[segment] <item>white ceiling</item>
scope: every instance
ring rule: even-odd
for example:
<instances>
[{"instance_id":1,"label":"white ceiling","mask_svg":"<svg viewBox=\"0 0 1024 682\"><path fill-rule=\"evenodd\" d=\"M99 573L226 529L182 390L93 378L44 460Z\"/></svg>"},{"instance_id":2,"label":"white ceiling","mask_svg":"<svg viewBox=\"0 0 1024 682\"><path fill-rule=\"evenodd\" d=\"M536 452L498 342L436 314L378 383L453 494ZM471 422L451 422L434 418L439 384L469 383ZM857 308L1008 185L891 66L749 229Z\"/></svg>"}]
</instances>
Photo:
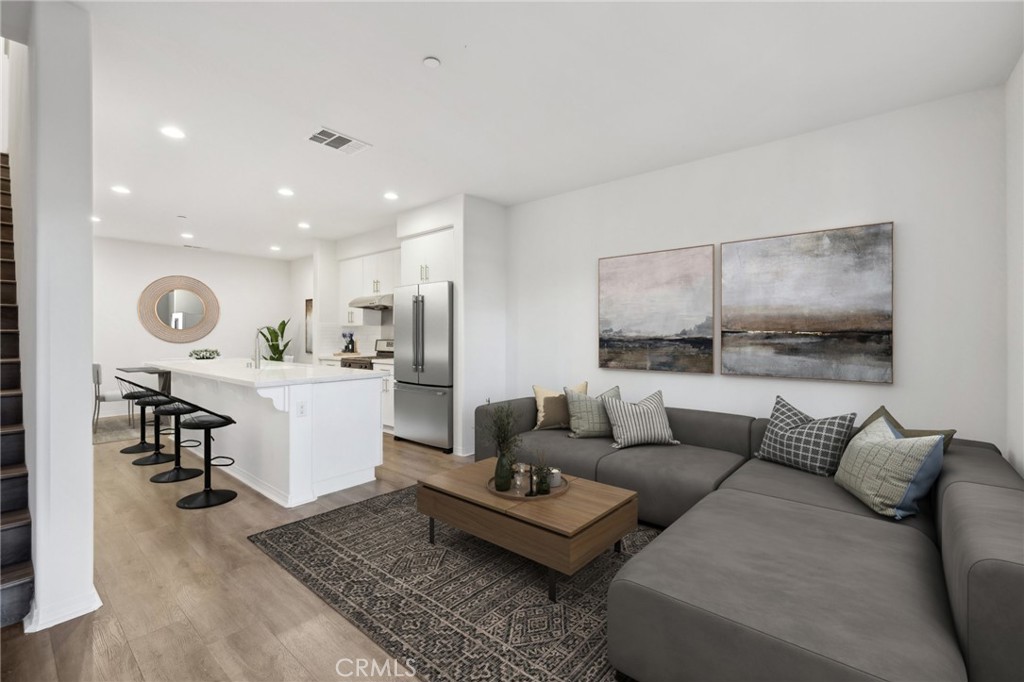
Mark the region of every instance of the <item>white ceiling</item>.
<instances>
[{"instance_id":1,"label":"white ceiling","mask_svg":"<svg viewBox=\"0 0 1024 682\"><path fill-rule=\"evenodd\" d=\"M194 244L229 252L290 259L312 252L312 237L332 239L392 224L397 212L461 192L513 204L725 152L962 92L1003 84L1022 53L1022 2L1004 3L506 4L84 3L93 16L95 168L96 235L180 245L183 230L195 234ZM307 141L320 125L371 143L373 148L351 157ZM187 140L171 141L157 131L170 123L185 129ZM427 70L420 61L430 54L442 59L441 69ZM111 193L115 183L130 187L129 197ZM295 189L291 199L275 193L281 185ZM401 195L395 203L381 198L390 189ZM299 221L311 222L313 230L299 231Z\"/></svg>"}]
</instances>

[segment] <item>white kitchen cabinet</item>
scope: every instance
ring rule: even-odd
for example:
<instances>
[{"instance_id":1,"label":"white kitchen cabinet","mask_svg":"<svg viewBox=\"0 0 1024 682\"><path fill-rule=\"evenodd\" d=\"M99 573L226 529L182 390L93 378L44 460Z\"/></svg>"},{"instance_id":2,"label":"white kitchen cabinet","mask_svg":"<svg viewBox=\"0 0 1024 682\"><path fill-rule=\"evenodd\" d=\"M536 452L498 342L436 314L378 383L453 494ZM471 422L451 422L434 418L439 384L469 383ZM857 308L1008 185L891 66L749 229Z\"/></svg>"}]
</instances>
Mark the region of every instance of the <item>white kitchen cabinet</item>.
<instances>
[{"instance_id":1,"label":"white kitchen cabinet","mask_svg":"<svg viewBox=\"0 0 1024 682\"><path fill-rule=\"evenodd\" d=\"M363 296L392 294L398 279L398 265L400 261L400 250L396 249L362 257L363 272L362 279Z\"/></svg>"},{"instance_id":2,"label":"white kitchen cabinet","mask_svg":"<svg viewBox=\"0 0 1024 682\"><path fill-rule=\"evenodd\" d=\"M380 313L375 311L349 307L349 302L355 298L373 294L367 289L366 265L364 258L353 258L340 261L338 270L340 313L341 326L380 325Z\"/></svg>"},{"instance_id":3,"label":"white kitchen cabinet","mask_svg":"<svg viewBox=\"0 0 1024 682\"><path fill-rule=\"evenodd\" d=\"M341 367L341 362L340 358L336 358L332 359L321 358L318 362L321 366Z\"/></svg>"},{"instance_id":4,"label":"white kitchen cabinet","mask_svg":"<svg viewBox=\"0 0 1024 682\"><path fill-rule=\"evenodd\" d=\"M455 254L454 231L451 227L443 230L403 240L401 247L401 284L406 285L455 279Z\"/></svg>"},{"instance_id":5,"label":"white kitchen cabinet","mask_svg":"<svg viewBox=\"0 0 1024 682\"><path fill-rule=\"evenodd\" d=\"M394 423L394 366L390 363L375 363L373 365L373 369L377 371L387 372L388 376L384 378L382 382L381 405L383 426L389 431L393 429Z\"/></svg>"}]
</instances>

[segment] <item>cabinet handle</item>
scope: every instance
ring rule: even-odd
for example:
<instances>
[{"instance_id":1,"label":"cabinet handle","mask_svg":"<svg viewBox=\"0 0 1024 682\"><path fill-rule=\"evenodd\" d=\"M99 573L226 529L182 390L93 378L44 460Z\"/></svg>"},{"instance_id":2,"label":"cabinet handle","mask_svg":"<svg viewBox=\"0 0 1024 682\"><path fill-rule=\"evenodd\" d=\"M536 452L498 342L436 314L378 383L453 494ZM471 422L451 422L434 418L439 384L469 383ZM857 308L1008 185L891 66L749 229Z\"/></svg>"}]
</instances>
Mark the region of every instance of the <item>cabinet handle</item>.
<instances>
[{"instance_id":1,"label":"cabinet handle","mask_svg":"<svg viewBox=\"0 0 1024 682\"><path fill-rule=\"evenodd\" d=\"M429 265L425 265L426 275L426 280L429 281L430 279Z\"/></svg>"},{"instance_id":2,"label":"cabinet handle","mask_svg":"<svg viewBox=\"0 0 1024 682\"><path fill-rule=\"evenodd\" d=\"M424 267L421 263L420 268L420 281L424 281Z\"/></svg>"}]
</instances>

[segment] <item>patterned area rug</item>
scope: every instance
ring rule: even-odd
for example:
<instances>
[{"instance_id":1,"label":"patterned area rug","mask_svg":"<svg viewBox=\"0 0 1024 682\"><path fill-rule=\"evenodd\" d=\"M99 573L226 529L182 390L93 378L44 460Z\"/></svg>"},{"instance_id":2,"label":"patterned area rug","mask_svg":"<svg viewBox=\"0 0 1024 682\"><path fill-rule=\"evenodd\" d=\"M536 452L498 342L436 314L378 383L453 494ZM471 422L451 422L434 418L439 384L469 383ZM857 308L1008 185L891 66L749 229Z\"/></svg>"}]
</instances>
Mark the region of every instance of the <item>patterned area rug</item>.
<instances>
[{"instance_id":1,"label":"patterned area rug","mask_svg":"<svg viewBox=\"0 0 1024 682\"><path fill-rule=\"evenodd\" d=\"M134 426L129 426L129 420L127 416L114 416L99 418L93 437L93 444L99 444L123 441L130 441L139 442L139 427L137 421ZM148 429L150 440L152 440L152 428Z\"/></svg>"},{"instance_id":2,"label":"patterned area rug","mask_svg":"<svg viewBox=\"0 0 1024 682\"><path fill-rule=\"evenodd\" d=\"M252 535L249 539L400 662L411 661L419 679L437 681L614 680L614 672L606 661L606 596L608 584L619 568L658 534L655 529L641 528L624 538L622 555L607 551L573 577L559 580L557 605L547 600L547 568L438 522L435 545L428 544L428 519L415 509L415 486Z\"/></svg>"}]
</instances>

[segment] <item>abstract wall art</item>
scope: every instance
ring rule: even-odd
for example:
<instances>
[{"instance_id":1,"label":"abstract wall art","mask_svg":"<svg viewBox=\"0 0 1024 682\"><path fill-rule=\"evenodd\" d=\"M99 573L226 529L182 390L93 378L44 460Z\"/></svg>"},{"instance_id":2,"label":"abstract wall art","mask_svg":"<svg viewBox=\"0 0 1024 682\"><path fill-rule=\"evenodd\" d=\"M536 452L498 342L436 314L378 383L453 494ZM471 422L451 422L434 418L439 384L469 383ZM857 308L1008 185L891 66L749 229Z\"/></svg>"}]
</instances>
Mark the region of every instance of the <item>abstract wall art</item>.
<instances>
[{"instance_id":1,"label":"abstract wall art","mask_svg":"<svg viewBox=\"0 0 1024 682\"><path fill-rule=\"evenodd\" d=\"M722 302L721 307L721 374L887 383L893 382L893 223L883 223L775 237L725 243L721 245Z\"/></svg>"},{"instance_id":2,"label":"abstract wall art","mask_svg":"<svg viewBox=\"0 0 1024 682\"><path fill-rule=\"evenodd\" d=\"M705 373L713 373L714 301L714 246L706 245L695 247L603 258L599 260L599 368Z\"/></svg>"},{"instance_id":3,"label":"abstract wall art","mask_svg":"<svg viewBox=\"0 0 1024 682\"><path fill-rule=\"evenodd\" d=\"M305 325L304 329L305 333L305 353L309 354L313 354L313 299L305 299Z\"/></svg>"}]
</instances>

